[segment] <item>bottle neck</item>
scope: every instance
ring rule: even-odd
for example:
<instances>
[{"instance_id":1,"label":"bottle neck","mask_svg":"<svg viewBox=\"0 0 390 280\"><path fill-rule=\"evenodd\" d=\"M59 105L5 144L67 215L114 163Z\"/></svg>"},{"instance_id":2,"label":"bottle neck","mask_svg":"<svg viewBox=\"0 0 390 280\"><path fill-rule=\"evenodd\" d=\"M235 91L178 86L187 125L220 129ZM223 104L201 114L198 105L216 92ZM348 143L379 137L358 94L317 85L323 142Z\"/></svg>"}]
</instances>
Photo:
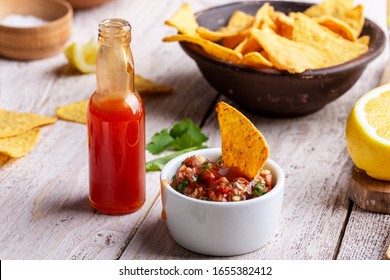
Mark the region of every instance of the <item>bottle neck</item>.
<instances>
[{"instance_id":1,"label":"bottle neck","mask_svg":"<svg viewBox=\"0 0 390 280\"><path fill-rule=\"evenodd\" d=\"M103 95L107 95L120 97L124 97L134 92L134 62L130 46L131 36L131 27L127 21L119 19L111 19L102 21L99 25L99 48L96 63L97 93Z\"/></svg>"}]
</instances>

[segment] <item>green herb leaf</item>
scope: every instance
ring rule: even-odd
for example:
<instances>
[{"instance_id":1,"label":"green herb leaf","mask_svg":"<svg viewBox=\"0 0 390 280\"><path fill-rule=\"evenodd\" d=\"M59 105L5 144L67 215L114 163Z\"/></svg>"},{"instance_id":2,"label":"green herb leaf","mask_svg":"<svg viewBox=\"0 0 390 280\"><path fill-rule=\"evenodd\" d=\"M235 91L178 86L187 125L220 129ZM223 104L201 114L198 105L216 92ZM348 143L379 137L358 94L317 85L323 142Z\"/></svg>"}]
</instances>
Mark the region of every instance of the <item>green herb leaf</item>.
<instances>
[{"instance_id":1,"label":"green herb leaf","mask_svg":"<svg viewBox=\"0 0 390 280\"><path fill-rule=\"evenodd\" d=\"M173 138L177 138L182 136L186 134L188 135L195 140L201 143L202 143L208 140L208 137L202 133L200 127L193 123L191 119L184 119L178 123L173 126L169 133Z\"/></svg>"},{"instance_id":2,"label":"green herb leaf","mask_svg":"<svg viewBox=\"0 0 390 280\"><path fill-rule=\"evenodd\" d=\"M175 137L179 137L182 135L187 131L189 126L191 126L191 124L193 124L192 120L188 119L185 119L175 124L171 129L169 133L172 137L177 138Z\"/></svg>"},{"instance_id":3,"label":"green herb leaf","mask_svg":"<svg viewBox=\"0 0 390 280\"><path fill-rule=\"evenodd\" d=\"M164 129L157 133L152 136L150 144L149 142L146 148L151 154L155 155L169 149L178 151L192 147L196 147L203 148L202 143L208 140L208 137L202 133L200 127L193 123L191 119L184 119L173 126L169 133L167 129Z\"/></svg>"},{"instance_id":4,"label":"green herb leaf","mask_svg":"<svg viewBox=\"0 0 390 280\"><path fill-rule=\"evenodd\" d=\"M199 141L193 138L191 135L187 134L183 134L182 136L175 138L172 144L172 147L176 150L180 150L185 149L191 147L195 147L203 148L202 143L204 141Z\"/></svg>"},{"instance_id":5,"label":"green herb leaf","mask_svg":"<svg viewBox=\"0 0 390 280\"><path fill-rule=\"evenodd\" d=\"M167 162L176 157L187 152L188 152L199 149L199 147L191 147L177 152L175 152L166 156L152 160L146 163L146 171L159 171L164 167Z\"/></svg>"},{"instance_id":6,"label":"green herb leaf","mask_svg":"<svg viewBox=\"0 0 390 280\"><path fill-rule=\"evenodd\" d=\"M187 188L188 184L189 186L189 181L187 180L184 180L180 181L177 187L177 190L181 193L183 193L184 189Z\"/></svg>"},{"instance_id":7,"label":"green herb leaf","mask_svg":"<svg viewBox=\"0 0 390 280\"><path fill-rule=\"evenodd\" d=\"M152 136L150 144L149 142L146 148L151 154L155 155L160 153L168 149L176 150L177 152L164 157L155 159L146 163L146 171L157 171L161 170L166 163L173 158L186 152L206 147L201 144L209 139L201 131L200 127L193 123L191 119L186 119L179 122L173 126L169 133L167 129L164 129L157 133Z\"/></svg>"},{"instance_id":8,"label":"green herb leaf","mask_svg":"<svg viewBox=\"0 0 390 280\"><path fill-rule=\"evenodd\" d=\"M202 172L207 171L205 170L210 170L212 167L211 163L207 160L201 164L201 168Z\"/></svg>"},{"instance_id":9,"label":"green herb leaf","mask_svg":"<svg viewBox=\"0 0 390 280\"><path fill-rule=\"evenodd\" d=\"M169 134L167 129L163 129L162 131L153 135L150 143L148 143L146 148L151 154L155 155L160 153L170 147L173 142L174 142L174 138Z\"/></svg>"},{"instance_id":10,"label":"green herb leaf","mask_svg":"<svg viewBox=\"0 0 390 280\"><path fill-rule=\"evenodd\" d=\"M191 122L192 124L190 125L185 133L186 135L190 135L193 139L202 143L208 140L208 137L204 134L202 133L200 128Z\"/></svg>"},{"instance_id":11,"label":"green herb leaf","mask_svg":"<svg viewBox=\"0 0 390 280\"><path fill-rule=\"evenodd\" d=\"M264 187L265 182L263 181L260 183L258 183L254 186L253 191L253 196L256 197L262 196L265 192Z\"/></svg>"}]
</instances>

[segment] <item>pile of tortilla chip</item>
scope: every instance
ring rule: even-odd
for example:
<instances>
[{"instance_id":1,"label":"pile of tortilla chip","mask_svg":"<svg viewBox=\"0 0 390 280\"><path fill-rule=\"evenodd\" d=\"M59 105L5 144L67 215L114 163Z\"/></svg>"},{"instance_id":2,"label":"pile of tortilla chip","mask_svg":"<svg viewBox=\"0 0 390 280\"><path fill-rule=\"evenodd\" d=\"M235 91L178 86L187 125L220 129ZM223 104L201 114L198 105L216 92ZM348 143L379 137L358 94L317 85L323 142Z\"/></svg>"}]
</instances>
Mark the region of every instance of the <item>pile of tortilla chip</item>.
<instances>
[{"instance_id":1,"label":"pile of tortilla chip","mask_svg":"<svg viewBox=\"0 0 390 280\"><path fill-rule=\"evenodd\" d=\"M31 113L22 113L4 110L0 109L0 164L11 158L16 158L24 156L31 151L37 142L39 135L41 126L51 124L56 122L57 118L38 115Z\"/></svg>"},{"instance_id":2,"label":"pile of tortilla chip","mask_svg":"<svg viewBox=\"0 0 390 280\"><path fill-rule=\"evenodd\" d=\"M163 38L163 42L186 41L198 45L208 54L224 61L241 64L246 66L258 68L270 68L287 71L291 73L301 73L307 70L323 68L338 65L344 63L360 56L368 51L369 36L360 36L364 23L363 5L354 6L354 0L326 0L322 3L312 6L301 13L291 13L287 15L274 9L270 3L266 3L258 9L255 15L251 15L238 10L233 13L225 26L221 27L217 30L210 30L198 25L194 14L189 4L185 4L165 23L177 29L179 34Z\"/></svg>"},{"instance_id":3,"label":"pile of tortilla chip","mask_svg":"<svg viewBox=\"0 0 390 280\"><path fill-rule=\"evenodd\" d=\"M222 142L222 159L224 166L235 167L239 168L242 174L251 179L256 177L263 167L270 154L268 145L264 137L258 129L253 125L251 121L238 110L224 102L219 102L216 107Z\"/></svg>"}]
</instances>

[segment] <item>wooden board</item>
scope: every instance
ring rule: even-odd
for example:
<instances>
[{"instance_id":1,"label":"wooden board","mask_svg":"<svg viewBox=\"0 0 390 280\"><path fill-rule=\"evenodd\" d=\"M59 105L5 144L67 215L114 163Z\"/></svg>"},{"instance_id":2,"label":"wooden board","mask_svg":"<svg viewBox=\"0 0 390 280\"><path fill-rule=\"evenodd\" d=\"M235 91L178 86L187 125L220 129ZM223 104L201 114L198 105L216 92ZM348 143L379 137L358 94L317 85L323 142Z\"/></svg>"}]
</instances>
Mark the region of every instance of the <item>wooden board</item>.
<instances>
[{"instance_id":1,"label":"wooden board","mask_svg":"<svg viewBox=\"0 0 390 280\"><path fill-rule=\"evenodd\" d=\"M390 213L390 181L385 181L377 180L368 176L363 170L360 170L353 166L352 170L352 174L348 190L348 196L360 207L365 210L374 212L383 213Z\"/></svg>"}]
</instances>

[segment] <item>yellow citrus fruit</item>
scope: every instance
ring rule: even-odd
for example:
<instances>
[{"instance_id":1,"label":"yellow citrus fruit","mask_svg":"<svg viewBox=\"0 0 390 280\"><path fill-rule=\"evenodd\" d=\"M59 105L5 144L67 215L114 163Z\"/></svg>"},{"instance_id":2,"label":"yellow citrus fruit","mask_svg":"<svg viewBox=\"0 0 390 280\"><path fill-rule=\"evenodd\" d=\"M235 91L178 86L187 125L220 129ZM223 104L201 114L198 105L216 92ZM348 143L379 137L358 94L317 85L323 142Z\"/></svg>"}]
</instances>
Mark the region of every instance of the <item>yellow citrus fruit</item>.
<instances>
[{"instance_id":1,"label":"yellow citrus fruit","mask_svg":"<svg viewBox=\"0 0 390 280\"><path fill-rule=\"evenodd\" d=\"M357 102L351 112L347 121L346 130L346 140L347 148L352 160L358 168L365 170L368 175L377 179L390 181L390 83L374 89L362 96Z\"/></svg>"},{"instance_id":2,"label":"yellow citrus fruit","mask_svg":"<svg viewBox=\"0 0 390 280\"><path fill-rule=\"evenodd\" d=\"M98 43L95 41L91 41L85 44L73 43L65 48L64 53L68 60L71 65L77 69L82 73L94 73L96 70L96 59L98 48Z\"/></svg>"}]
</instances>

